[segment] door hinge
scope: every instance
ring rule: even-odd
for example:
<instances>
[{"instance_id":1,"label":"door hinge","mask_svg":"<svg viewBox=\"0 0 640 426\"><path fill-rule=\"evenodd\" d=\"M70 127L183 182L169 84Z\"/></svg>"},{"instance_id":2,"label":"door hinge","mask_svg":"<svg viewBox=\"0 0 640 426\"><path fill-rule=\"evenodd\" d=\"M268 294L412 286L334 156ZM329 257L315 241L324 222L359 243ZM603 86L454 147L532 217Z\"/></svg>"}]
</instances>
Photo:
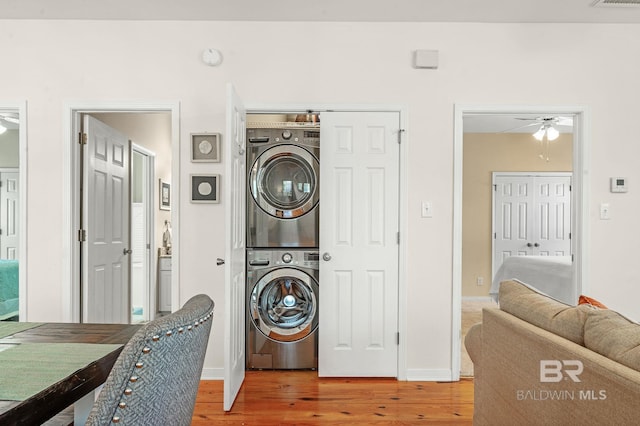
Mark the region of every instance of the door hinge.
<instances>
[{"instance_id":1,"label":"door hinge","mask_svg":"<svg viewBox=\"0 0 640 426\"><path fill-rule=\"evenodd\" d=\"M572 239L572 234L570 231L569 235L569 239Z\"/></svg>"},{"instance_id":2,"label":"door hinge","mask_svg":"<svg viewBox=\"0 0 640 426\"><path fill-rule=\"evenodd\" d=\"M497 191L497 184L495 184L493 185L494 191Z\"/></svg>"},{"instance_id":3,"label":"door hinge","mask_svg":"<svg viewBox=\"0 0 640 426\"><path fill-rule=\"evenodd\" d=\"M401 144L402 140L402 135L405 131L405 129L399 129L398 134L398 144Z\"/></svg>"},{"instance_id":4,"label":"door hinge","mask_svg":"<svg viewBox=\"0 0 640 426\"><path fill-rule=\"evenodd\" d=\"M78 230L78 241L81 242L85 242L86 240L86 230L80 229L82 230Z\"/></svg>"},{"instance_id":5,"label":"door hinge","mask_svg":"<svg viewBox=\"0 0 640 426\"><path fill-rule=\"evenodd\" d=\"M400 232L397 232L397 243L399 246L400 242Z\"/></svg>"},{"instance_id":6,"label":"door hinge","mask_svg":"<svg viewBox=\"0 0 640 426\"><path fill-rule=\"evenodd\" d=\"M398 346L400 343L400 334L398 331L396 334L396 342Z\"/></svg>"},{"instance_id":7,"label":"door hinge","mask_svg":"<svg viewBox=\"0 0 640 426\"><path fill-rule=\"evenodd\" d=\"M493 238L496 239L497 239L497 233L494 232Z\"/></svg>"},{"instance_id":8,"label":"door hinge","mask_svg":"<svg viewBox=\"0 0 640 426\"><path fill-rule=\"evenodd\" d=\"M2 235L2 229L0 229L0 235Z\"/></svg>"},{"instance_id":9,"label":"door hinge","mask_svg":"<svg viewBox=\"0 0 640 426\"><path fill-rule=\"evenodd\" d=\"M79 137L78 142L80 145L86 145L87 143L87 135L88 134L80 132L82 133L79 133Z\"/></svg>"}]
</instances>

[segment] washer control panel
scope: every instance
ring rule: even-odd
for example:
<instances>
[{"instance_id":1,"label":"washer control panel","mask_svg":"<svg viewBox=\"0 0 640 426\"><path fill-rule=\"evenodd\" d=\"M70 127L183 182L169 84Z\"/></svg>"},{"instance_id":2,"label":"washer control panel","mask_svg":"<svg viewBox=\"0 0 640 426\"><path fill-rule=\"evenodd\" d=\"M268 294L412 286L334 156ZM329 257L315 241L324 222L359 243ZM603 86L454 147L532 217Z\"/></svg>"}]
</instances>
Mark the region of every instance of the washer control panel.
<instances>
[{"instance_id":1,"label":"washer control panel","mask_svg":"<svg viewBox=\"0 0 640 426\"><path fill-rule=\"evenodd\" d=\"M320 256L319 252L312 249L292 249L281 250L257 249L247 251L247 267L253 270L258 269L271 268L279 266L295 266L313 269L318 269Z\"/></svg>"}]
</instances>

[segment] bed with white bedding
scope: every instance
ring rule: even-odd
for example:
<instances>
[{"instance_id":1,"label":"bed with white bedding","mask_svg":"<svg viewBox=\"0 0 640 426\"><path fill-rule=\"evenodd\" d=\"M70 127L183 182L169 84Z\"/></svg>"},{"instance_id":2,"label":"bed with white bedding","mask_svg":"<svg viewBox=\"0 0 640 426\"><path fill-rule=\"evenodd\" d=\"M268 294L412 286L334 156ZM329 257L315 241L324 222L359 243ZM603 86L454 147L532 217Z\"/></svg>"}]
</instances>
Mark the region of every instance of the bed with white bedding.
<instances>
[{"instance_id":1,"label":"bed with white bedding","mask_svg":"<svg viewBox=\"0 0 640 426\"><path fill-rule=\"evenodd\" d=\"M512 256L505 259L494 277L490 291L491 296L497 303L500 283L506 280L515 279L529 285L542 292L562 302L572 305L577 303L578 297L573 278L573 268L571 256Z\"/></svg>"}]
</instances>

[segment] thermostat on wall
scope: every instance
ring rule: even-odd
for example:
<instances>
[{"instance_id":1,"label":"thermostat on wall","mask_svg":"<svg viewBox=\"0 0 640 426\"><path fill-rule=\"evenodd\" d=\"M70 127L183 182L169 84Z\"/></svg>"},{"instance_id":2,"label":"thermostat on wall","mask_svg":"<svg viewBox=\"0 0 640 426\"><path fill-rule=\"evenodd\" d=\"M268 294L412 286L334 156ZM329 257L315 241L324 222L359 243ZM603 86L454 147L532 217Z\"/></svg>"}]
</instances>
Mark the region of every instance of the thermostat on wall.
<instances>
[{"instance_id":1,"label":"thermostat on wall","mask_svg":"<svg viewBox=\"0 0 640 426\"><path fill-rule=\"evenodd\" d=\"M610 179L610 192L615 193L625 193L628 191L627 184L627 179L623 177L613 177L611 178Z\"/></svg>"}]
</instances>

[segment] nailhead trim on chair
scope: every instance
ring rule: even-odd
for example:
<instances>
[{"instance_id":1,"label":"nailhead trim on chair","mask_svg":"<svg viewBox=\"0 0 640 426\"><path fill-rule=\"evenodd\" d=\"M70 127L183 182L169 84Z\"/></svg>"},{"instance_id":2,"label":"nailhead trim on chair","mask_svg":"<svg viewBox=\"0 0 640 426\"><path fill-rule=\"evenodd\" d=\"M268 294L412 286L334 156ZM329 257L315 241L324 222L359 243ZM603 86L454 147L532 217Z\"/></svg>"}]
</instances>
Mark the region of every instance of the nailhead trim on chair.
<instances>
[{"instance_id":1,"label":"nailhead trim on chair","mask_svg":"<svg viewBox=\"0 0 640 426\"><path fill-rule=\"evenodd\" d=\"M192 325L187 326L187 330L192 331L194 326L197 327L202 324L213 316L213 311L211 311L203 318L198 321L197 319L192 327ZM137 383L141 377L135 375L130 377L129 382L133 383ZM126 388L123 395L130 396L134 391L130 388ZM151 351L151 347L145 346L142 351L143 354L149 354ZM122 420L120 416L115 416L111 419L113 423L118 423ZM127 404L122 400L117 406L121 409L127 408ZM155 335L151 337L153 342L158 342L161 340L159 335ZM134 366L138 369L140 369L145 365L141 362L137 362ZM164 334L169 337L173 335L173 330L169 330ZM178 333L183 333L185 327L180 327L177 329Z\"/></svg>"}]
</instances>

